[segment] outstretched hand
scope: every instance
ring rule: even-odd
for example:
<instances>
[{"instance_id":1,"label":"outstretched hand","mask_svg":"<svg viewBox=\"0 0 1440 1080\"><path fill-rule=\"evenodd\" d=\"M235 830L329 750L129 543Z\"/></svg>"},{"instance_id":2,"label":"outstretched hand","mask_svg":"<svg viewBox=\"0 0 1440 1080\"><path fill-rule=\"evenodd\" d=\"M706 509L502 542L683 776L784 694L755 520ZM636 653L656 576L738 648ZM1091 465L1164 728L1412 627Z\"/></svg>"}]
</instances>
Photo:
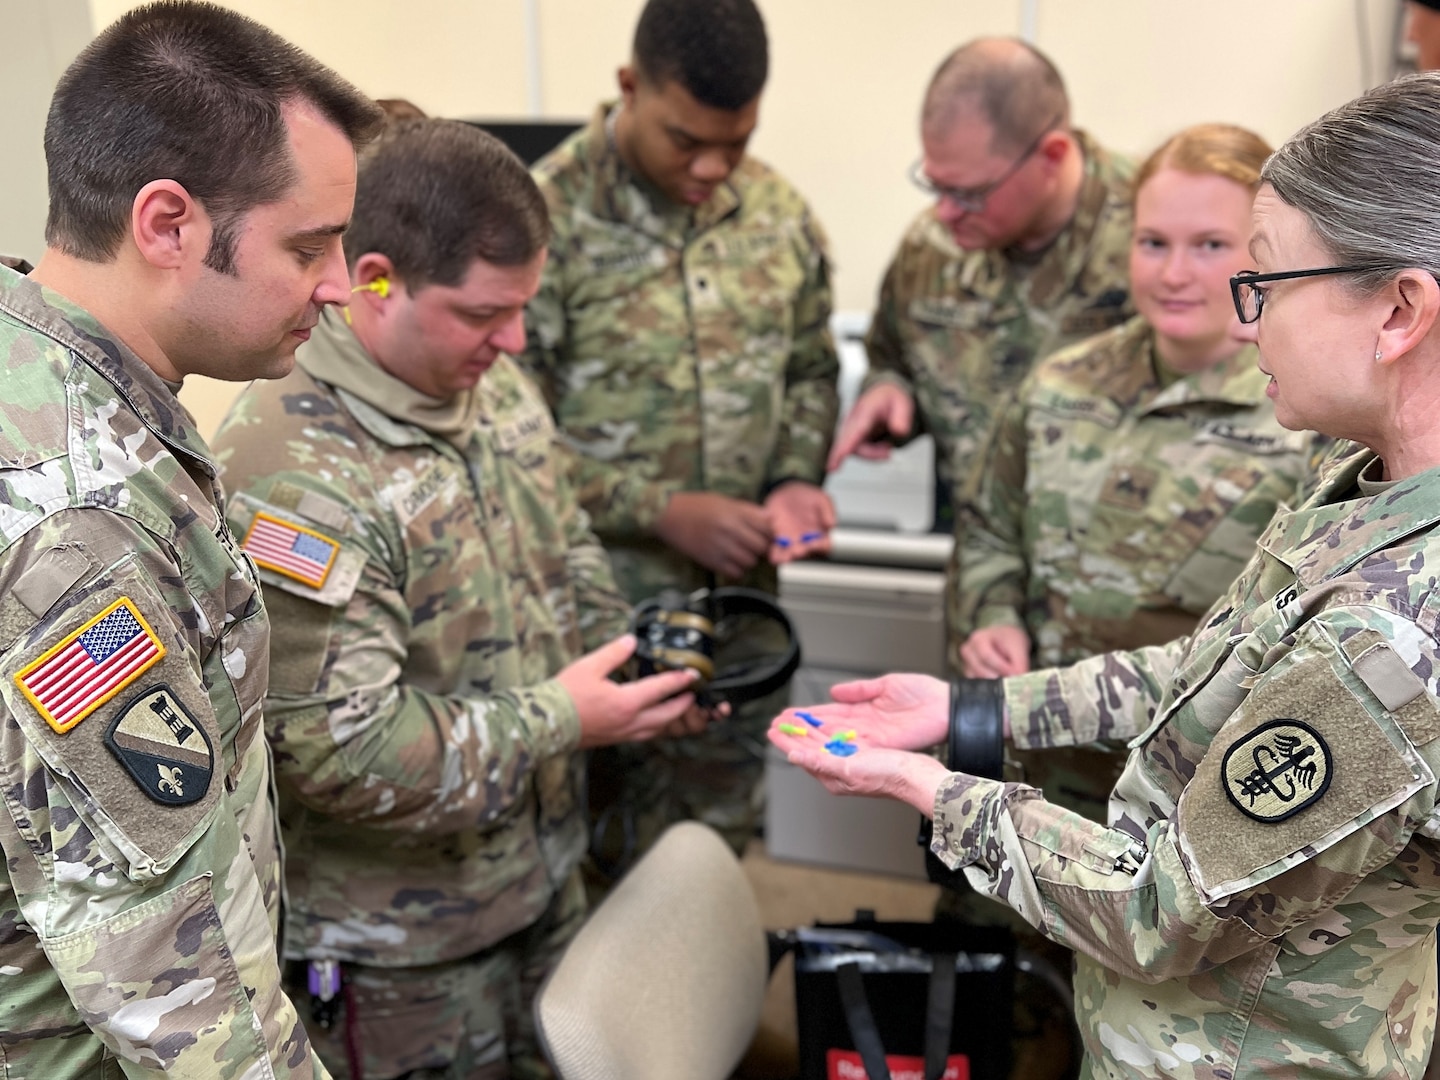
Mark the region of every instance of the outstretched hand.
<instances>
[{"instance_id":1,"label":"outstretched hand","mask_svg":"<svg viewBox=\"0 0 1440 1080\"><path fill-rule=\"evenodd\" d=\"M935 794L948 769L928 754L914 752L941 743L949 731L949 684L930 676L902 674L838 684L831 689L832 703L785 711L773 721L767 734L771 742L785 753L788 760L816 777L833 794L892 798L910 804L928 816L932 814Z\"/></svg>"},{"instance_id":2,"label":"outstretched hand","mask_svg":"<svg viewBox=\"0 0 1440 1080\"><path fill-rule=\"evenodd\" d=\"M927 817L932 816L936 792L949 771L943 764L926 754L873 745L859 729L846 729L823 722L819 728L804 720L807 716L819 721L819 715L808 710L788 710L773 722L768 734L771 742L786 753L788 761L813 775L831 794L890 798L911 805Z\"/></svg>"},{"instance_id":3,"label":"outstretched hand","mask_svg":"<svg viewBox=\"0 0 1440 1080\"><path fill-rule=\"evenodd\" d=\"M787 710L777 721L805 726L798 713L804 712L823 723L826 730L853 729L872 746L904 750L919 750L937 745L947 738L949 727L949 683L931 676L912 674L891 674L876 678L838 684L831 688L832 703L807 707L803 710Z\"/></svg>"}]
</instances>

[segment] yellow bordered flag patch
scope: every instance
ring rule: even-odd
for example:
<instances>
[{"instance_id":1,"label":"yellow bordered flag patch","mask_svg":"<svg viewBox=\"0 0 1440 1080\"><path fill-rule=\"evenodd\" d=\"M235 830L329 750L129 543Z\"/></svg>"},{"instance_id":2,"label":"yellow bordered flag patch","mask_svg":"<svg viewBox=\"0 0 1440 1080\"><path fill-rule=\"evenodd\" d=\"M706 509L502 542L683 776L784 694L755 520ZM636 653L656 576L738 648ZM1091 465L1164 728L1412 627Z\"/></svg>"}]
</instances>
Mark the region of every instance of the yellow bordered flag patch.
<instances>
[{"instance_id":1,"label":"yellow bordered flag patch","mask_svg":"<svg viewBox=\"0 0 1440 1080\"><path fill-rule=\"evenodd\" d=\"M121 597L15 675L15 683L51 728L61 735L67 732L133 682L166 654L166 648L128 597Z\"/></svg>"},{"instance_id":2,"label":"yellow bordered flag patch","mask_svg":"<svg viewBox=\"0 0 1440 1080\"><path fill-rule=\"evenodd\" d=\"M240 546L259 565L318 589L324 585L339 551L339 544L322 534L295 523L286 521L263 512L258 512Z\"/></svg>"}]
</instances>

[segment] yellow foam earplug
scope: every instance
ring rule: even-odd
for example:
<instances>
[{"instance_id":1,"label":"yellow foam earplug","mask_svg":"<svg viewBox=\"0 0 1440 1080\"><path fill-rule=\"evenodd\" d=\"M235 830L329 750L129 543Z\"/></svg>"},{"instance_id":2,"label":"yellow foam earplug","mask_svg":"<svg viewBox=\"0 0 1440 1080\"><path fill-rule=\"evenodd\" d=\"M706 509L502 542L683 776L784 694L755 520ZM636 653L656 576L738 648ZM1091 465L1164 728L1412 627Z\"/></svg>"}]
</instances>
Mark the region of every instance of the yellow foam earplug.
<instances>
[{"instance_id":1,"label":"yellow foam earplug","mask_svg":"<svg viewBox=\"0 0 1440 1080\"><path fill-rule=\"evenodd\" d=\"M383 299L388 297L390 290L390 279L382 274L366 285L358 285L352 288L351 293L366 292L372 292L377 294ZM351 316L348 307L344 311L344 317L347 325L351 325Z\"/></svg>"},{"instance_id":2,"label":"yellow foam earplug","mask_svg":"<svg viewBox=\"0 0 1440 1080\"><path fill-rule=\"evenodd\" d=\"M365 285L359 285L352 288L352 294L358 292L375 292L382 298L387 298L390 290L390 282L387 276L379 276L370 283Z\"/></svg>"}]
</instances>

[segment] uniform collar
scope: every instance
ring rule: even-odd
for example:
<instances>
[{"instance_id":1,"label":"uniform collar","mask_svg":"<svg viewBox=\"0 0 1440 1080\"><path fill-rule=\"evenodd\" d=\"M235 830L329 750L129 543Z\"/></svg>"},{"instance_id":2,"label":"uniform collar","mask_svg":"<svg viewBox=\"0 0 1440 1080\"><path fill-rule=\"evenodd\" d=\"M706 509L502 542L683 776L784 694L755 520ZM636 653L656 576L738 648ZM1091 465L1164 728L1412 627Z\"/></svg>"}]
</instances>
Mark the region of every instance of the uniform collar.
<instances>
[{"instance_id":1,"label":"uniform collar","mask_svg":"<svg viewBox=\"0 0 1440 1080\"><path fill-rule=\"evenodd\" d=\"M1181 376L1156 394L1140 411L1147 413L1165 408L1202 402L1226 405L1238 408L1250 408L1264 404L1269 377L1258 368L1258 350L1254 344L1247 344L1235 355L1223 363ZM1147 324L1150 362L1148 366L1153 374L1159 360L1154 351L1155 339Z\"/></svg>"},{"instance_id":2,"label":"uniform collar","mask_svg":"<svg viewBox=\"0 0 1440 1080\"><path fill-rule=\"evenodd\" d=\"M689 237L707 230L737 210L741 201L735 180L743 162L706 202L694 208L673 203L652 184L629 168L620 155L613 136L614 120L621 105L615 102L605 102L598 107L584 133L584 151L593 183L590 211L598 218L628 225L665 243L682 246Z\"/></svg>"},{"instance_id":3,"label":"uniform collar","mask_svg":"<svg viewBox=\"0 0 1440 1080\"><path fill-rule=\"evenodd\" d=\"M1264 404L1268 378L1258 368L1258 350L1251 344L1222 364L1179 377L1163 388L1157 375L1154 329L1138 314L1103 338L1108 359L1098 362L1085 358L1082 379L1096 394L1113 402L1120 410L1145 415L1162 409L1199 403L1215 404L1232 408L1252 408Z\"/></svg>"},{"instance_id":4,"label":"uniform collar","mask_svg":"<svg viewBox=\"0 0 1440 1080\"><path fill-rule=\"evenodd\" d=\"M446 400L425 395L382 369L362 345L336 308L326 308L311 338L297 351L297 364L311 377L335 387L370 407L371 414L355 414L373 435L392 445L411 445L429 440L418 438L414 428L463 450L473 436L481 414L481 397L475 388Z\"/></svg>"},{"instance_id":5,"label":"uniform collar","mask_svg":"<svg viewBox=\"0 0 1440 1080\"><path fill-rule=\"evenodd\" d=\"M106 380L153 433L173 449L188 455L213 479L218 471L208 446L198 432L193 418L177 397L179 385L166 382L87 311L65 297L8 268L0 266L0 309L71 351Z\"/></svg>"},{"instance_id":6,"label":"uniform collar","mask_svg":"<svg viewBox=\"0 0 1440 1080\"><path fill-rule=\"evenodd\" d=\"M1357 445L1356 450L1325 471L1315 495L1297 511L1278 513L1258 542L1263 549L1292 569L1297 580L1309 587L1354 567L1375 552L1394 544L1408 535L1432 528L1440 519L1440 466L1404 479L1371 496L1358 496L1357 479L1379 458L1373 451Z\"/></svg>"}]
</instances>

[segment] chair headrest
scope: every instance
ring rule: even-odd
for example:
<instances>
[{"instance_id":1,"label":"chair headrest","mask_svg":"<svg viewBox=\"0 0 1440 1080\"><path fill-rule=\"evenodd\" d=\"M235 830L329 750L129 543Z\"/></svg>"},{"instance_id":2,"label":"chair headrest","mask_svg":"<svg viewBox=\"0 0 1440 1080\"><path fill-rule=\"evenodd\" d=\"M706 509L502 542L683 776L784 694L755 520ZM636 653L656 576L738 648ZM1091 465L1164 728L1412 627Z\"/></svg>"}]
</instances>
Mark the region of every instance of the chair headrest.
<instances>
[{"instance_id":1,"label":"chair headrest","mask_svg":"<svg viewBox=\"0 0 1440 1080\"><path fill-rule=\"evenodd\" d=\"M576 937L537 997L535 1010L542 1043L563 1080L672 1080L676 1077L724 1080L739 1063L757 1027L768 975L768 952L753 891L733 853L715 831L696 822L674 824L613 890Z\"/></svg>"}]
</instances>

